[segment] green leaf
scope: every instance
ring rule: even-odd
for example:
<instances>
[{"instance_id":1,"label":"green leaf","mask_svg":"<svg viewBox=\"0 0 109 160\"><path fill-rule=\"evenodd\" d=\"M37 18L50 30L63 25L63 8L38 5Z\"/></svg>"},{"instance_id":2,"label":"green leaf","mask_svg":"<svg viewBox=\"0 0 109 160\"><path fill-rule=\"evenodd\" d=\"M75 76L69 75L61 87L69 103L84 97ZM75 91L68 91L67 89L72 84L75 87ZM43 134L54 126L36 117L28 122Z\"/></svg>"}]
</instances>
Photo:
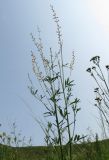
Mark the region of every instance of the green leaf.
<instances>
[{"instance_id":1,"label":"green leaf","mask_svg":"<svg viewBox=\"0 0 109 160\"><path fill-rule=\"evenodd\" d=\"M52 127L52 123L50 122L48 122L48 128L51 129Z\"/></svg>"},{"instance_id":2,"label":"green leaf","mask_svg":"<svg viewBox=\"0 0 109 160\"><path fill-rule=\"evenodd\" d=\"M81 138L79 137L81 136L76 134L74 138L74 143L76 140L76 142L80 140Z\"/></svg>"},{"instance_id":3,"label":"green leaf","mask_svg":"<svg viewBox=\"0 0 109 160\"><path fill-rule=\"evenodd\" d=\"M61 108L59 107L58 107L60 115L63 117L64 117L64 114Z\"/></svg>"},{"instance_id":4,"label":"green leaf","mask_svg":"<svg viewBox=\"0 0 109 160\"><path fill-rule=\"evenodd\" d=\"M45 117L53 116L52 115L52 113L50 112L46 112L44 113Z\"/></svg>"},{"instance_id":5,"label":"green leaf","mask_svg":"<svg viewBox=\"0 0 109 160\"><path fill-rule=\"evenodd\" d=\"M58 79L59 76L57 75L54 77L46 76L44 79L44 81L48 81L46 82L51 83L53 82L57 79Z\"/></svg>"},{"instance_id":6,"label":"green leaf","mask_svg":"<svg viewBox=\"0 0 109 160\"><path fill-rule=\"evenodd\" d=\"M69 104L71 105L76 104L80 102L80 99L76 98L74 98L76 99Z\"/></svg>"},{"instance_id":7,"label":"green leaf","mask_svg":"<svg viewBox=\"0 0 109 160\"><path fill-rule=\"evenodd\" d=\"M74 83L73 85L74 80L69 81L71 80L68 78L65 80L65 87L70 87L74 85Z\"/></svg>"}]
</instances>

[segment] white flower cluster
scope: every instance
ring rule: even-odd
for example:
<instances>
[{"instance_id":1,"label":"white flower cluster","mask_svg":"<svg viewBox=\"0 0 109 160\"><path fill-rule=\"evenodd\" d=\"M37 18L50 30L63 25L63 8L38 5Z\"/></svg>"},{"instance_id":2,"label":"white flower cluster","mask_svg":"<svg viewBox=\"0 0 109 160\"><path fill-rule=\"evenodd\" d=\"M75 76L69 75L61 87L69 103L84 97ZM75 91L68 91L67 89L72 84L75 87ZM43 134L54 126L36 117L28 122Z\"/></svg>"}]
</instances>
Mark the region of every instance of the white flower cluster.
<instances>
[{"instance_id":1,"label":"white flower cluster","mask_svg":"<svg viewBox=\"0 0 109 160\"><path fill-rule=\"evenodd\" d=\"M36 58L34 54L33 55L33 51L31 55L32 57L32 63L33 71L36 76L38 80L43 80L44 78L44 76L43 76L41 71L40 70L36 61Z\"/></svg>"}]
</instances>

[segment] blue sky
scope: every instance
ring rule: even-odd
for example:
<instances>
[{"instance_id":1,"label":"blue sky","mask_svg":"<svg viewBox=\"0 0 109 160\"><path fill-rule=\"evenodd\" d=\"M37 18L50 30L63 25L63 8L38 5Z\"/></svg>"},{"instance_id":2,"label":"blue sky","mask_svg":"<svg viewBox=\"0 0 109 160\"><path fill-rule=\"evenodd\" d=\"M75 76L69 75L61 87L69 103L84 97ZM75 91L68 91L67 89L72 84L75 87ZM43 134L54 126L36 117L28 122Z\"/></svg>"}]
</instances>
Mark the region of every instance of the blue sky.
<instances>
[{"instance_id":1,"label":"blue sky","mask_svg":"<svg viewBox=\"0 0 109 160\"><path fill-rule=\"evenodd\" d=\"M18 127L22 132L22 134L28 137L32 136L34 140L34 144L39 145L44 145L43 133L40 127L34 120L31 116L30 112L23 101L23 100L30 106L34 113L37 118L42 117L43 110L43 106L32 97L27 87L29 83L27 75L29 73L34 80L34 77L32 73L31 56L30 50L36 50L30 36L31 31L37 38L37 24L41 30L41 36L43 40L45 47L48 48L53 46L55 50L56 42L56 30L55 25L52 19L52 13L50 9L50 4L53 4L56 11L60 19L60 25L62 26L62 30L64 42L64 56L68 61L71 56L72 50L74 50L76 58L75 64L75 68L74 72L72 76L76 83L75 91L75 95L81 99L81 103L80 105L82 109L78 119L77 131L85 134L88 127L92 127L91 128L95 133L99 130L97 123L97 113L93 105L93 93L94 83L90 77L86 72L86 68L89 67L89 61L91 57L96 55L100 55L102 59L102 64L104 65L108 63L109 53L109 33L108 24L103 21L99 21L100 17L96 14L95 10L97 5L99 5L99 1L96 0L96 5L91 4L91 0L71 0L67 1L63 0L58 1L42 0L22 0L1 0L0 5L0 121L3 125L1 129L6 131L10 130L11 125L15 120Z\"/></svg>"}]
</instances>

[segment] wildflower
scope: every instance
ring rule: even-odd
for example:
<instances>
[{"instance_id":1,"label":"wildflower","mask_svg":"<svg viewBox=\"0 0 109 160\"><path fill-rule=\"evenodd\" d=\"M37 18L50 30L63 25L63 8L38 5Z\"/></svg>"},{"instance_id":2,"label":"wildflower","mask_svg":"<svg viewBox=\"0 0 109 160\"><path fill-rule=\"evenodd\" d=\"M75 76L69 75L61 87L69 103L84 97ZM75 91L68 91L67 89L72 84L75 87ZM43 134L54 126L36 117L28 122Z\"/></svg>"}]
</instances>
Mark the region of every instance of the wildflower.
<instances>
[{"instance_id":1,"label":"wildflower","mask_svg":"<svg viewBox=\"0 0 109 160\"><path fill-rule=\"evenodd\" d=\"M90 61L92 61L95 65L99 65L100 60L100 56L96 56L92 57Z\"/></svg>"},{"instance_id":2,"label":"wildflower","mask_svg":"<svg viewBox=\"0 0 109 160\"><path fill-rule=\"evenodd\" d=\"M98 97L96 97L95 100L99 103L103 100Z\"/></svg>"},{"instance_id":3,"label":"wildflower","mask_svg":"<svg viewBox=\"0 0 109 160\"><path fill-rule=\"evenodd\" d=\"M39 80L43 80L44 79L44 75L43 77L42 72L39 72L37 73L37 77Z\"/></svg>"},{"instance_id":4,"label":"wildflower","mask_svg":"<svg viewBox=\"0 0 109 160\"><path fill-rule=\"evenodd\" d=\"M106 65L106 69L108 70L109 69L109 65Z\"/></svg>"},{"instance_id":5,"label":"wildflower","mask_svg":"<svg viewBox=\"0 0 109 160\"><path fill-rule=\"evenodd\" d=\"M99 91L99 88L95 88L94 91L95 92Z\"/></svg>"},{"instance_id":6,"label":"wildflower","mask_svg":"<svg viewBox=\"0 0 109 160\"><path fill-rule=\"evenodd\" d=\"M74 52L73 50L71 62L70 64L70 68L69 66L70 70L73 70L74 63L75 59Z\"/></svg>"},{"instance_id":7,"label":"wildflower","mask_svg":"<svg viewBox=\"0 0 109 160\"><path fill-rule=\"evenodd\" d=\"M32 59L32 63L34 63L36 59L36 58L32 51L31 50L32 55L31 53Z\"/></svg>"},{"instance_id":8,"label":"wildflower","mask_svg":"<svg viewBox=\"0 0 109 160\"><path fill-rule=\"evenodd\" d=\"M90 73L91 73L91 68L88 68L86 71Z\"/></svg>"},{"instance_id":9,"label":"wildflower","mask_svg":"<svg viewBox=\"0 0 109 160\"><path fill-rule=\"evenodd\" d=\"M95 56L93 57L92 57L90 61L100 60L100 56Z\"/></svg>"},{"instance_id":10,"label":"wildflower","mask_svg":"<svg viewBox=\"0 0 109 160\"><path fill-rule=\"evenodd\" d=\"M43 65L44 63L45 68L49 67L49 61L48 60L44 58L43 61Z\"/></svg>"},{"instance_id":11,"label":"wildflower","mask_svg":"<svg viewBox=\"0 0 109 160\"><path fill-rule=\"evenodd\" d=\"M35 74L38 80L43 80L43 76L42 73L39 68L37 63L36 62L36 58L34 54L32 52L31 57L32 55L32 61L33 71Z\"/></svg>"},{"instance_id":12,"label":"wildflower","mask_svg":"<svg viewBox=\"0 0 109 160\"><path fill-rule=\"evenodd\" d=\"M93 68L91 69L96 70L96 67L94 66L91 67Z\"/></svg>"}]
</instances>

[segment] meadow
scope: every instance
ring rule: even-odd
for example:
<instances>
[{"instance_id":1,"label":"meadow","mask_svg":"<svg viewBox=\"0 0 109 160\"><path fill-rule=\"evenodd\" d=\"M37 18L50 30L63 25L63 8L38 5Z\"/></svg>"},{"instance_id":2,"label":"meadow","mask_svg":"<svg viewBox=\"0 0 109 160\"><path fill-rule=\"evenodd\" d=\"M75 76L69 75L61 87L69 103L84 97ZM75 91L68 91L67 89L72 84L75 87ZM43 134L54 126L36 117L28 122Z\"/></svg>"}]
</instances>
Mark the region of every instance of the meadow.
<instances>
[{"instance_id":1,"label":"meadow","mask_svg":"<svg viewBox=\"0 0 109 160\"><path fill-rule=\"evenodd\" d=\"M0 160L59 160L56 156L54 149L51 147L44 146L30 147L12 147L1 145L0 146ZM80 144L76 144L74 145L72 151L73 149L72 156L72 160L108 160L109 158L109 140L104 140L100 141L96 140L95 142L84 142ZM68 160L69 158L65 159ZM66 150L65 153L66 155Z\"/></svg>"}]
</instances>

